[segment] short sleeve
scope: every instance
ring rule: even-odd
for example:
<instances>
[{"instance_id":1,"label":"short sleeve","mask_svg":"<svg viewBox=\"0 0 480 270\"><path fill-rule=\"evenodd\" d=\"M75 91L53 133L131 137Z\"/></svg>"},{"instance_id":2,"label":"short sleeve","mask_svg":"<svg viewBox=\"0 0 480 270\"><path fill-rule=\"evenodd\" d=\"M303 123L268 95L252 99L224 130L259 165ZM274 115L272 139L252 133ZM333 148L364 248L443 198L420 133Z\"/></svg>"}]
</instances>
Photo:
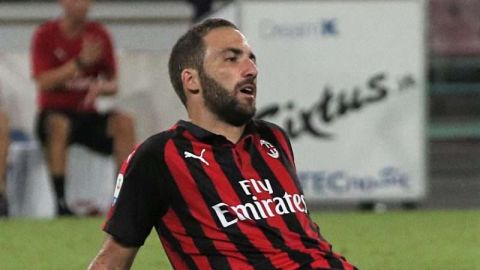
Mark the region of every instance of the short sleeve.
<instances>
[{"instance_id":1,"label":"short sleeve","mask_svg":"<svg viewBox=\"0 0 480 270\"><path fill-rule=\"evenodd\" d=\"M158 163L159 159L151 144L143 144L127 159L122 167L126 168L124 173L121 171L117 179L117 184L115 188L114 201L106 219L103 229L121 243L127 246L141 246L150 233L155 223L159 220L166 210L168 204L162 184L161 174Z\"/></svg>"},{"instance_id":2,"label":"short sleeve","mask_svg":"<svg viewBox=\"0 0 480 270\"><path fill-rule=\"evenodd\" d=\"M111 77L115 77L117 73L117 66L115 52L115 48L112 36L108 30L108 29L103 26L102 24L98 23L99 24L95 24L97 30L100 34L104 43L104 51L102 67L103 71L106 72L105 76Z\"/></svg>"},{"instance_id":3,"label":"short sleeve","mask_svg":"<svg viewBox=\"0 0 480 270\"><path fill-rule=\"evenodd\" d=\"M45 30L45 26L40 26L34 33L32 38L30 51L31 57L32 76L34 77L50 69L54 66L53 59L53 54L49 40L48 32Z\"/></svg>"},{"instance_id":4,"label":"short sleeve","mask_svg":"<svg viewBox=\"0 0 480 270\"><path fill-rule=\"evenodd\" d=\"M106 58L107 66L111 76L116 76L117 72L117 66L116 62L115 51L112 38L110 34L107 31L106 34L107 39L106 48L107 48L106 51L107 51Z\"/></svg>"}]
</instances>

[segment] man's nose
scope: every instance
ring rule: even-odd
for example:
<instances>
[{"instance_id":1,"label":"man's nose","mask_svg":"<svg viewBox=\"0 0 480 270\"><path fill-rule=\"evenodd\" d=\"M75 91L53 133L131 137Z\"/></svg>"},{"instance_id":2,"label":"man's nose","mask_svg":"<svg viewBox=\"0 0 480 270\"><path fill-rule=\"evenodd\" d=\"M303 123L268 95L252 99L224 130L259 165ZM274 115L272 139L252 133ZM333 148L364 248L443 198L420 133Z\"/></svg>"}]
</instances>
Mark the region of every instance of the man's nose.
<instances>
[{"instance_id":1,"label":"man's nose","mask_svg":"<svg viewBox=\"0 0 480 270\"><path fill-rule=\"evenodd\" d=\"M257 77L258 72L256 63L255 61L251 59L248 59L245 61L243 75L245 77Z\"/></svg>"}]
</instances>

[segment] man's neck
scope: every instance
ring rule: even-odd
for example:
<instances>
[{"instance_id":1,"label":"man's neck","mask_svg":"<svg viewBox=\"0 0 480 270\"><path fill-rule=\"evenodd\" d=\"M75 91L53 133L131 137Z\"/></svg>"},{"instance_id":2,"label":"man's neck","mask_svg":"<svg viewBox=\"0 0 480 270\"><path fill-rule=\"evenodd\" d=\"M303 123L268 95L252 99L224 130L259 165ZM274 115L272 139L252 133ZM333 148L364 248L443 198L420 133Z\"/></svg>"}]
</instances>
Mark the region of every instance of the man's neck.
<instances>
[{"instance_id":1,"label":"man's neck","mask_svg":"<svg viewBox=\"0 0 480 270\"><path fill-rule=\"evenodd\" d=\"M86 21L84 20L81 21L72 19L67 17L63 17L60 22L60 26L65 35L69 37L73 37L76 36L82 32Z\"/></svg>"},{"instance_id":2,"label":"man's neck","mask_svg":"<svg viewBox=\"0 0 480 270\"><path fill-rule=\"evenodd\" d=\"M218 119L218 117L199 117L199 115L193 116L189 114L190 121L194 124L198 126L215 134L221 135L231 142L234 143L238 142L243 133L245 129L245 125L239 126L235 126Z\"/></svg>"}]
</instances>

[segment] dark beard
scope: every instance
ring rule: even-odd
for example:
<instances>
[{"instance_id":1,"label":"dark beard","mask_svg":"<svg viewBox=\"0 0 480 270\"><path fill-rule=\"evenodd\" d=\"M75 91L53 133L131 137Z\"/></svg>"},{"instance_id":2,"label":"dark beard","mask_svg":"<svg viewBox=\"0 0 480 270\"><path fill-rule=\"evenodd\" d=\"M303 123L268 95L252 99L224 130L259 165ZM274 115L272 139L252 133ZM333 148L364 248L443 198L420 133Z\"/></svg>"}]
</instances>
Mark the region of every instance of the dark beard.
<instances>
[{"instance_id":1,"label":"dark beard","mask_svg":"<svg viewBox=\"0 0 480 270\"><path fill-rule=\"evenodd\" d=\"M234 96L230 94L228 90L223 87L212 78L207 75L204 71L199 71L199 76L203 89L203 93L205 104L210 111L217 115L219 119L234 126L242 126L251 120L255 114L256 110L255 106L243 106Z\"/></svg>"}]
</instances>

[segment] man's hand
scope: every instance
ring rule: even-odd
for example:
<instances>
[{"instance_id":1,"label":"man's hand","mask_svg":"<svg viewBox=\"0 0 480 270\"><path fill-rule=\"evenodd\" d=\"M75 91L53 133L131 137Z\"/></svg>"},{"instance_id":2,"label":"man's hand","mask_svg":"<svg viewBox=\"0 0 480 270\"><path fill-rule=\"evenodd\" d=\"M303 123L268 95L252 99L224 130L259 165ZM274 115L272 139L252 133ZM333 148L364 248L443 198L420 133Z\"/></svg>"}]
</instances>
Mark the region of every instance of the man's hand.
<instances>
[{"instance_id":1,"label":"man's hand","mask_svg":"<svg viewBox=\"0 0 480 270\"><path fill-rule=\"evenodd\" d=\"M83 102L83 106L88 107L90 107L95 101L96 97L102 95L106 95L106 96L115 94L117 90L117 83L115 79L109 80L99 79L90 84L87 94L84 99Z\"/></svg>"},{"instance_id":2,"label":"man's hand","mask_svg":"<svg viewBox=\"0 0 480 270\"><path fill-rule=\"evenodd\" d=\"M79 62L80 60L80 65L87 67L91 66L97 62L101 58L103 51L103 42L99 39L93 36L87 36L83 38L82 49L78 57Z\"/></svg>"}]
</instances>

